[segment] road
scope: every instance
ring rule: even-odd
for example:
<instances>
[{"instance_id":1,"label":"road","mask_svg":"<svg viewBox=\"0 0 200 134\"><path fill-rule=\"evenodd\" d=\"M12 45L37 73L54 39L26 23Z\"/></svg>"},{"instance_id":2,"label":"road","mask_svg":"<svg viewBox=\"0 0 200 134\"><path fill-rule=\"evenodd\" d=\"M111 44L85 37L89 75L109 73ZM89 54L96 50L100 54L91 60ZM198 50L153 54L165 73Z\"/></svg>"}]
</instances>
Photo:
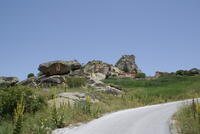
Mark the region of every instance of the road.
<instances>
[{"instance_id":1,"label":"road","mask_svg":"<svg viewBox=\"0 0 200 134\"><path fill-rule=\"evenodd\" d=\"M59 129L53 132L53 134L171 134L169 128L169 121L172 116L177 110L180 105L182 105L183 101L177 101L179 102L174 102L162 104L148 106L124 110L106 115L98 119L92 121L86 124L82 125L78 127L71 128L67 128Z\"/></svg>"}]
</instances>

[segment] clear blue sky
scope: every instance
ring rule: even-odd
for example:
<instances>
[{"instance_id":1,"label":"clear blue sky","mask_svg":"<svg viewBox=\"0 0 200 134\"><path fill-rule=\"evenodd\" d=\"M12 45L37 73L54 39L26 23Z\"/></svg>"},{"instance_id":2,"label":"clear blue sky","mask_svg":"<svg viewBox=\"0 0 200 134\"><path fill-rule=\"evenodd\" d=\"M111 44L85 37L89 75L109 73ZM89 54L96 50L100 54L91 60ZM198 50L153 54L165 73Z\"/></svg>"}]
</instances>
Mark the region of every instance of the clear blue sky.
<instances>
[{"instance_id":1,"label":"clear blue sky","mask_svg":"<svg viewBox=\"0 0 200 134\"><path fill-rule=\"evenodd\" d=\"M134 54L138 65L146 74L153 75L156 70L170 72L179 69L189 69L195 67L200 68L200 0L0 0L0 76L16 76L23 80L29 72L37 73L38 65L43 62L54 60L71 60L78 59L82 64L90 60L97 59L113 64L124 54Z\"/></svg>"}]
</instances>

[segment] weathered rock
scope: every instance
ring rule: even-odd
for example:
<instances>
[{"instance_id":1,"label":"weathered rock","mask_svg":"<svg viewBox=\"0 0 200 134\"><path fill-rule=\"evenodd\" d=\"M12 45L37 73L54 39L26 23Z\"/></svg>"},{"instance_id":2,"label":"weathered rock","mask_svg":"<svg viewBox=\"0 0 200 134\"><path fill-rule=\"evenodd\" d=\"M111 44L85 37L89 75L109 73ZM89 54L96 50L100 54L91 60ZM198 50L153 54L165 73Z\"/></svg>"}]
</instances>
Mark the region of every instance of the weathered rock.
<instances>
[{"instance_id":1,"label":"weathered rock","mask_svg":"<svg viewBox=\"0 0 200 134\"><path fill-rule=\"evenodd\" d=\"M92 73L88 76L89 78L90 79L91 79L95 81L100 81L105 79L106 77L106 75L101 73Z\"/></svg>"},{"instance_id":2,"label":"weathered rock","mask_svg":"<svg viewBox=\"0 0 200 134\"><path fill-rule=\"evenodd\" d=\"M69 75L70 76L83 76L84 74L83 70L82 69L78 69L78 70L71 71Z\"/></svg>"},{"instance_id":3,"label":"weathered rock","mask_svg":"<svg viewBox=\"0 0 200 134\"><path fill-rule=\"evenodd\" d=\"M81 64L77 61L76 60L74 61L53 61L44 63L39 65L39 66L38 70L40 71L44 74L48 76L55 75L59 75L68 74L71 72L69 71L74 71L79 69L81 68Z\"/></svg>"},{"instance_id":4,"label":"weathered rock","mask_svg":"<svg viewBox=\"0 0 200 134\"><path fill-rule=\"evenodd\" d=\"M94 95L88 93L82 92L66 92L58 94L56 98L49 101L49 104L51 104L55 103L57 107L61 107L59 106L64 104L65 105L73 105L77 102L82 100L86 100L86 99L88 95L91 99L91 103L95 103L100 101L94 97Z\"/></svg>"},{"instance_id":5,"label":"weathered rock","mask_svg":"<svg viewBox=\"0 0 200 134\"><path fill-rule=\"evenodd\" d=\"M42 87L45 87L56 86L64 83L65 81L64 77L60 75L52 75L54 76L43 77L39 79L38 78L39 84L38 85Z\"/></svg>"},{"instance_id":6,"label":"weathered rock","mask_svg":"<svg viewBox=\"0 0 200 134\"><path fill-rule=\"evenodd\" d=\"M19 81L20 80L16 77L7 77L1 76L0 79L0 87L6 87L15 86Z\"/></svg>"},{"instance_id":7,"label":"weathered rock","mask_svg":"<svg viewBox=\"0 0 200 134\"><path fill-rule=\"evenodd\" d=\"M116 64L115 66L119 68L121 70L127 73L141 73L141 71L138 67L135 62L135 56L133 55L123 55L120 59Z\"/></svg>"},{"instance_id":8,"label":"weathered rock","mask_svg":"<svg viewBox=\"0 0 200 134\"><path fill-rule=\"evenodd\" d=\"M20 82L17 84L20 85L32 87L37 87L38 85L38 78L34 76L35 77L27 78L27 79Z\"/></svg>"},{"instance_id":9,"label":"weathered rock","mask_svg":"<svg viewBox=\"0 0 200 134\"><path fill-rule=\"evenodd\" d=\"M110 94L116 95L120 95L122 88L121 88L117 86L107 84L101 81L102 79L102 77L96 77L96 74L97 75L101 75L99 76L103 75L100 73L94 74L95 76L92 77L89 77L88 82L88 87L94 89L94 90L104 92Z\"/></svg>"},{"instance_id":10,"label":"weathered rock","mask_svg":"<svg viewBox=\"0 0 200 134\"><path fill-rule=\"evenodd\" d=\"M113 73L120 73L121 71L117 68L112 65L101 61L95 60L88 62L84 67L84 73L101 73L105 75L107 75Z\"/></svg>"}]
</instances>

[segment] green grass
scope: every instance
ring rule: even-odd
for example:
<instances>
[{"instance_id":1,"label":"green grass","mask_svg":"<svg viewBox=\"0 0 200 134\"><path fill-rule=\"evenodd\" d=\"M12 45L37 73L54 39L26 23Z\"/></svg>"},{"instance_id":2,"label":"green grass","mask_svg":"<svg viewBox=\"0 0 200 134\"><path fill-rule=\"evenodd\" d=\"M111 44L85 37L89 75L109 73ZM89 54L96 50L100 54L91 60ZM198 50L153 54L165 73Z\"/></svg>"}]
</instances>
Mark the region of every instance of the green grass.
<instances>
[{"instance_id":1,"label":"green grass","mask_svg":"<svg viewBox=\"0 0 200 134\"><path fill-rule=\"evenodd\" d=\"M131 95L135 97L141 102L145 104L152 104L156 103L156 99L159 102L163 102L179 100L196 97L200 97L200 76L189 76L191 77L185 76L173 76L168 75L170 76L165 76L158 78L160 79L148 80L134 80L126 78L127 79L110 79L104 80L104 82L109 83L115 84L125 88L126 91L128 95Z\"/></svg>"},{"instance_id":2,"label":"green grass","mask_svg":"<svg viewBox=\"0 0 200 134\"><path fill-rule=\"evenodd\" d=\"M181 108L179 110L175 115L174 118L176 121L175 125L179 134L200 134L200 103L195 101L191 104L186 104Z\"/></svg>"}]
</instances>

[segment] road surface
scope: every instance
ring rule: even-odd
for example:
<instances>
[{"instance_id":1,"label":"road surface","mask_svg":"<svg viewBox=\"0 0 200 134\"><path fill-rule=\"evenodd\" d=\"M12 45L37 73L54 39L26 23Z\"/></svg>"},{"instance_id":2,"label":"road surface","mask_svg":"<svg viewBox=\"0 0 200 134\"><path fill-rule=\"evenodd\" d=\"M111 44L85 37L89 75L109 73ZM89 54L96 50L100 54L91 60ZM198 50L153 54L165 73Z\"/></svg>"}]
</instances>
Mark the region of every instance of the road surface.
<instances>
[{"instance_id":1,"label":"road surface","mask_svg":"<svg viewBox=\"0 0 200 134\"><path fill-rule=\"evenodd\" d=\"M92 121L86 124L79 126L80 127L68 128L58 129L53 132L53 134L171 134L170 132L169 125L169 121L172 116L177 110L179 106L184 102L182 101L177 101L179 102L174 102L162 104L148 106L124 110L106 115L98 119Z\"/></svg>"}]
</instances>

